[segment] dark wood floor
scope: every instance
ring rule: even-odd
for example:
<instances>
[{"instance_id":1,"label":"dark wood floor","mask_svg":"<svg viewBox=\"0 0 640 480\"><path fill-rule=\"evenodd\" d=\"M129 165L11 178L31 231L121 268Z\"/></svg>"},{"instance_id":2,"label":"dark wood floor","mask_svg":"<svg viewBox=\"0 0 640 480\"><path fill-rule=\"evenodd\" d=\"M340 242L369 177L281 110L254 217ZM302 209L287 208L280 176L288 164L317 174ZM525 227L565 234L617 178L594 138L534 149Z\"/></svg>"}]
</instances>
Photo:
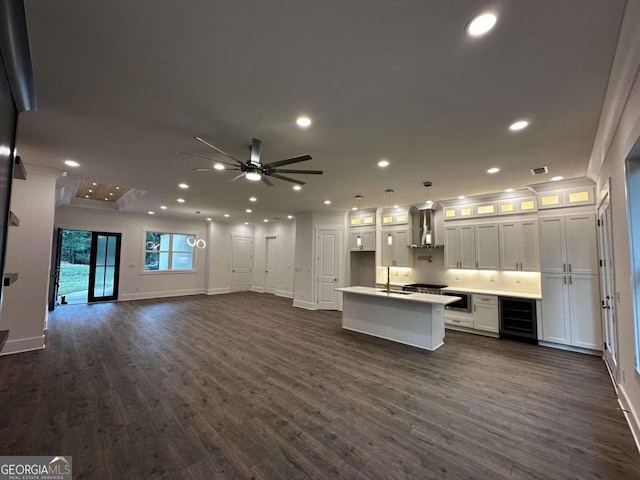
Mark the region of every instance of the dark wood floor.
<instances>
[{"instance_id":1,"label":"dark wood floor","mask_svg":"<svg viewBox=\"0 0 640 480\"><path fill-rule=\"evenodd\" d=\"M601 359L520 343L449 332L444 347L431 353L358 334L342 332L339 312L314 312L291 308L291 300L253 293L61 307L50 318L46 350L0 357L0 455L72 455L75 479L207 479L248 478L273 479L405 479L640 479L640 459Z\"/></svg>"}]
</instances>

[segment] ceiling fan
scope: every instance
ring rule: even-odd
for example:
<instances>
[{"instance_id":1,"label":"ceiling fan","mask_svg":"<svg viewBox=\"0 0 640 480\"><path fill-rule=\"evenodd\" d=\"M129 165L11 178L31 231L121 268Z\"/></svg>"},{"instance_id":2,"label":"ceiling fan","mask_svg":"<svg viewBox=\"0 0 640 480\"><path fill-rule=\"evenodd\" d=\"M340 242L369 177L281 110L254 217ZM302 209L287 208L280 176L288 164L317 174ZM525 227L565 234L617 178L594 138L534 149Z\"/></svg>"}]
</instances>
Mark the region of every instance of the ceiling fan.
<instances>
[{"instance_id":1,"label":"ceiling fan","mask_svg":"<svg viewBox=\"0 0 640 480\"><path fill-rule=\"evenodd\" d=\"M300 170L284 169L279 167L313 159L309 154L273 162L268 164L262 164L260 160L261 150L261 140L254 138L252 139L251 152L251 158L244 162L234 157L214 146L196 135L195 139L219 153L238 163L230 163L181 152L176 152L177 154L194 158L203 159L216 162L223 165L226 165L225 170L236 170L242 172L232 179L232 182L244 177L252 181L261 181L270 187L274 185L267 177L276 178L301 185L305 185L305 182L286 176L281 173L294 174L314 174L319 175L324 173L320 170ZM218 169L206 168L196 168L195 171L202 172L208 172L215 171Z\"/></svg>"}]
</instances>

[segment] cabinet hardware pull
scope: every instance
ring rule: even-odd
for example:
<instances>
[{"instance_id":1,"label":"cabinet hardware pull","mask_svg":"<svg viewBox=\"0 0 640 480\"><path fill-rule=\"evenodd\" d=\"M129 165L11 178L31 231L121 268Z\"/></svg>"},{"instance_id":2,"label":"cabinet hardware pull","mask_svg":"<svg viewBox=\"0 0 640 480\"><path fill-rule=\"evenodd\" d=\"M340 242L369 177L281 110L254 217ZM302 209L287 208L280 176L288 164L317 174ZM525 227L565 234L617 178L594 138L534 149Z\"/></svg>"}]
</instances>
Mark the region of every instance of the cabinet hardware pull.
<instances>
[{"instance_id":1,"label":"cabinet hardware pull","mask_svg":"<svg viewBox=\"0 0 640 480\"><path fill-rule=\"evenodd\" d=\"M569 263L568 266L568 272L571 273L572 271L571 263Z\"/></svg>"},{"instance_id":2,"label":"cabinet hardware pull","mask_svg":"<svg viewBox=\"0 0 640 480\"><path fill-rule=\"evenodd\" d=\"M563 272L566 273L566 263L563 263Z\"/></svg>"},{"instance_id":3,"label":"cabinet hardware pull","mask_svg":"<svg viewBox=\"0 0 640 480\"><path fill-rule=\"evenodd\" d=\"M515 267L517 271L518 269L518 262L515 262L516 267Z\"/></svg>"},{"instance_id":4,"label":"cabinet hardware pull","mask_svg":"<svg viewBox=\"0 0 640 480\"><path fill-rule=\"evenodd\" d=\"M570 274L569 279L569 284L572 285L572 277Z\"/></svg>"},{"instance_id":5,"label":"cabinet hardware pull","mask_svg":"<svg viewBox=\"0 0 640 480\"><path fill-rule=\"evenodd\" d=\"M524 263L520 262L520 269L522 272L523 268L523 264Z\"/></svg>"},{"instance_id":6,"label":"cabinet hardware pull","mask_svg":"<svg viewBox=\"0 0 640 480\"><path fill-rule=\"evenodd\" d=\"M476 261L476 269L480 268L479 267L479 262Z\"/></svg>"},{"instance_id":7,"label":"cabinet hardware pull","mask_svg":"<svg viewBox=\"0 0 640 480\"><path fill-rule=\"evenodd\" d=\"M474 305L474 312L478 311L477 310L477 305Z\"/></svg>"},{"instance_id":8,"label":"cabinet hardware pull","mask_svg":"<svg viewBox=\"0 0 640 480\"><path fill-rule=\"evenodd\" d=\"M567 284L567 281L566 276L567 275L563 276L563 283L566 284Z\"/></svg>"}]
</instances>

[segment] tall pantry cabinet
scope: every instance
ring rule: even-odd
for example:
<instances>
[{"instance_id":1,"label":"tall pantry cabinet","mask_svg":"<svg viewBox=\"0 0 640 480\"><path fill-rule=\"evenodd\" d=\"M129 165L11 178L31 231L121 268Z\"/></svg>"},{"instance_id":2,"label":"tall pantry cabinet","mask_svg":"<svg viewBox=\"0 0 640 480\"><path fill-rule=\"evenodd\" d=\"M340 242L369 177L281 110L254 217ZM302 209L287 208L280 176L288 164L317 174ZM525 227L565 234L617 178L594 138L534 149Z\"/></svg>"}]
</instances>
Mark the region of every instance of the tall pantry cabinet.
<instances>
[{"instance_id":1,"label":"tall pantry cabinet","mask_svg":"<svg viewBox=\"0 0 640 480\"><path fill-rule=\"evenodd\" d=\"M541 216L539 220L540 260L542 291L542 340L592 350L602 350L602 333L600 311L596 218L594 213L580 213L564 212L562 208L559 215Z\"/></svg>"}]
</instances>

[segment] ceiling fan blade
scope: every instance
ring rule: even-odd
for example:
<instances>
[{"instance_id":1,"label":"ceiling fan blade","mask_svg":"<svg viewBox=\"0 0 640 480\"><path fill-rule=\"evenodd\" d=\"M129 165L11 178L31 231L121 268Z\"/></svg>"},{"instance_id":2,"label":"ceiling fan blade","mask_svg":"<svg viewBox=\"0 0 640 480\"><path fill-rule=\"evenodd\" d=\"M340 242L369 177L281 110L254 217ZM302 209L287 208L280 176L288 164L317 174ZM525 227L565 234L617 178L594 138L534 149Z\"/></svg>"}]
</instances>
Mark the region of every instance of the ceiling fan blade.
<instances>
[{"instance_id":1,"label":"ceiling fan blade","mask_svg":"<svg viewBox=\"0 0 640 480\"><path fill-rule=\"evenodd\" d=\"M237 162L241 164L243 163L243 162L225 152L214 146L209 143L201 138L197 136L193 138L202 143L216 151Z\"/></svg>"},{"instance_id":2,"label":"ceiling fan blade","mask_svg":"<svg viewBox=\"0 0 640 480\"><path fill-rule=\"evenodd\" d=\"M261 151L261 140L254 138L252 139L251 152L251 163L256 165L260 165Z\"/></svg>"},{"instance_id":3,"label":"ceiling fan blade","mask_svg":"<svg viewBox=\"0 0 640 480\"><path fill-rule=\"evenodd\" d=\"M317 170L302 170L282 169L277 168L272 170L272 172L277 173L285 173L306 174L315 174L319 175L323 174L323 171Z\"/></svg>"},{"instance_id":4,"label":"ceiling fan blade","mask_svg":"<svg viewBox=\"0 0 640 480\"><path fill-rule=\"evenodd\" d=\"M273 185L273 183L264 175L261 176L261 181L267 185L267 186L272 187Z\"/></svg>"},{"instance_id":5,"label":"ceiling fan blade","mask_svg":"<svg viewBox=\"0 0 640 480\"><path fill-rule=\"evenodd\" d=\"M270 163L269 165L272 167L276 167L304 161L310 160L313 158L309 155L302 155L304 156L295 157Z\"/></svg>"},{"instance_id":6,"label":"ceiling fan blade","mask_svg":"<svg viewBox=\"0 0 640 480\"><path fill-rule=\"evenodd\" d=\"M194 171L199 172L212 172L223 171L221 170L214 169L208 168L195 168ZM224 171L236 170L237 171L242 170L239 168L234 168L225 168Z\"/></svg>"},{"instance_id":7,"label":"ceiling fan blade","mask_svg":"<svg viewBox=\"0 0 640 480\"><path fill-rule=\"evenodd\" d=\"M242 173L238 175L231 180L230 181L230 182L234 182L239 179L245 176L246 174L246 172L242 172Z\"/></svg>"},{"instance_id":8,"label":"ceiling fan blade","mask_svg":"<svg viewBox=\"0 0 640 480\"><path fill-rule=\"evenodd\" d=\"M295 179L275 173L269 176L283 180L301 185L304 185L306 182Z\"/></svg>"},{"instance_id":9,"label":"ceiling fan blade","mask_svg":"<svg viewBox=\"0 0 640 480\"><path fill-rule=\"evenodd\" d=\"M177 151L174 153L181 155L194 158L201 159L217 163L233 166L235 167L237 165L227 162L221 161L200 156Z\"/></svg>"}]
</instances>

